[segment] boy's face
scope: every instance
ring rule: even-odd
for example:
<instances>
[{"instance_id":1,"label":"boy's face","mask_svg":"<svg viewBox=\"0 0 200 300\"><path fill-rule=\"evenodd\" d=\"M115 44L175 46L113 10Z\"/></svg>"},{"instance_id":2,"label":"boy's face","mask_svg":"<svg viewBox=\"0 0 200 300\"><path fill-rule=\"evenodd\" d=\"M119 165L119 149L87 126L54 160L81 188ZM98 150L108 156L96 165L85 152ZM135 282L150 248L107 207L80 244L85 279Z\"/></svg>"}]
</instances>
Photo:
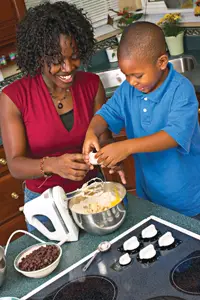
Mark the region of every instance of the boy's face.
<instances>
[{"instance_id":1,"label":"boy's face","mask_svg":"<svg viewBox=\"0 0 200 300\"><path fill-rule=\"evenodd\" d=\"M156 88L160 86L167 76L168 72L167 63L168 63L168 59L167 55L161 55L156 62L152 63L145 60L142 61L136 58L120 58L118 63L121 70L126 76L126 80L133 86L144 93L149 93L156 89Z\"/></svg>"}]
</instances>

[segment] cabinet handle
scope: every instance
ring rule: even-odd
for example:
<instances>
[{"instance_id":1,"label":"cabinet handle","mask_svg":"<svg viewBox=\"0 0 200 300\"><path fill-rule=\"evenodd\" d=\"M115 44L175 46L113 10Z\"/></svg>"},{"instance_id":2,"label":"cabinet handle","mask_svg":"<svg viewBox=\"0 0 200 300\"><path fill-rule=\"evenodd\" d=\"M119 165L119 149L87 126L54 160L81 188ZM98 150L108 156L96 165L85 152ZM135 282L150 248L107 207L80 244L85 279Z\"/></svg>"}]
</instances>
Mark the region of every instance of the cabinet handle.
<instances>
[{"instance_id":1,"label":"cabinet handle","mask_svg":"<svg viewBox=\"0 0 200 300\"><path fill-rule=\"evenodd\" d=\"M198 112L200 115L200 109L199 107Z\"/></svg>"},{"instance_id":2,"label":"cabinet handle","mask_svg":"<svg viewBox=\"0 0 200 300\"><path fill-rule=\"evenodd\" d=\"M11 192L11 197L14 199L18 199L19 197L19 195L17 193L13 192L12 194Z\"/></svg>"},{"instance_id":3,"label":"cabinet handle","mask_svg":"<svg viewBox=\"0 0 200 300\"><path fill-rule=\"evenodd\" d=\"M0 165L1 165L5 166L7 163L6 159L2 158L0 158Z\"/></svg>"}]
</instances>

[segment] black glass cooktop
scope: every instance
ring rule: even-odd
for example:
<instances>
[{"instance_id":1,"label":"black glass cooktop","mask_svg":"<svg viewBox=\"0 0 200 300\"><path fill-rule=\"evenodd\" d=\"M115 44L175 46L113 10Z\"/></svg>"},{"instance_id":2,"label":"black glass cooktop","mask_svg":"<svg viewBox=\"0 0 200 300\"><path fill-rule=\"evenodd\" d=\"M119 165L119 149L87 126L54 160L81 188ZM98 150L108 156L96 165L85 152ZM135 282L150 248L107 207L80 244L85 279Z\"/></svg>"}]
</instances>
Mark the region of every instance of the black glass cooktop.
<instances>
[{"instance_id":1,"label":"black glass cooktop","mask_svg":"<svg viewBox=\"0 0 200 300\"><path fill-rule=\"evenodd\" d=\"M148 299L146 300L183 300L185 299L181 298L170 296L158 296L160 297L156 297Z\"/></svg>"},{"instance_id":2,"label":"black glass cooktop","mask_svg":"<svg viewBox=\"0 0 200 300\"><path fill-rule=\"evenodd\" d=\"M108 278L101 276L85 276L87 277L82 277L75 280L69 282L65 285L55 294L53 299L56 300L60 300L64 299L71 300L114 300L117 298L117 287L115 283L111 280Z\"/></svg>"},{"instance_id":3,"label":"black glass cooktop","mask_svg":"<svg viewBox=\"0 0 200 300\"><path fill-rule=\"evenodd\" d=\"M194 252L176 265L173 269L171 273L171 281L174 287L184 293L195 295L200 295L200 251L195 251L197 252Z\"/></svg>"},{"instance_id":4,"label":"black glass cooktop","mask_svg":"<svg viewBox=\"0 0 200 300\"><path fill-rule=\"evenodd\" d=\"M87 271L83 273L82 269L86 262L79 265L74 269L49 285L31 297L32 300L196 300L200 299L200 241L172 228L158 222L154 220L150 220L127 234L123 237L114 243L109 251L105 253L99 253ZM139 247L133 251L123 250L123 243L134 236L137 237L139 242ZM139 253L144 247L148 246L152 247L152 244L155 250L155 255L153 258L146 260L140 257ZM142 238L141 231L151 225L154 225L158 233L154 237L148 238ZM169 246L163 246L158 243L159 238L163 236L167 232L171 233L174 239L173 243ZM119 258L127 252L132 260L127 265L123 266L119 264Z\"/></svg>"}]
</instances>

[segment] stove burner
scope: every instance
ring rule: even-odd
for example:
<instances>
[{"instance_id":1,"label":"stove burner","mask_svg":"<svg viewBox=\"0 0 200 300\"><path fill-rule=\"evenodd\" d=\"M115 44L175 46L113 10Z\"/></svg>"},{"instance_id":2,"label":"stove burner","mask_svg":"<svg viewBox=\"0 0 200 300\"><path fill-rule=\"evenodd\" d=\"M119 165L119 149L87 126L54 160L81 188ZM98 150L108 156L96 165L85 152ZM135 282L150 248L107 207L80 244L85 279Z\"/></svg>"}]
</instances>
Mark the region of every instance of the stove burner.
<instances>
[{"instance_id":1,"label":"stove burner","mask_svg":"<svg viewBox=\"0 0 200 300\"><path fill-rule=\"evenodd\" d=\"M116 285L113 281L108 278L101 276L85 276L69 282L60 289L56 294L53 299L54 300L65 300L63 299L72 300L115 300L117 297L117 287Z\"/></svg>"},{"instance_id":2,"label":"stove burner","mask_svg":"<svg viewBox=\"0 0 200 300\"><path fill-rule=\"evenodd\" d=\"M186 259L177 264L172 270L170 275L172 284L176 289L188 294L196 295L200 295L200 283L199 279L200 269L200 256L195 256Z\"/></svg>"},{"instance_id":3,"label":"stove burner","mask_svg":"<svg viewBox=\"0 0 200 300\"><path fill-rule=\"evenodd\" d=\"M149 300L185 300L182 298L170 296L158 296L160 297L156 297L148 299Z\"/></svg>"}]
</instances>

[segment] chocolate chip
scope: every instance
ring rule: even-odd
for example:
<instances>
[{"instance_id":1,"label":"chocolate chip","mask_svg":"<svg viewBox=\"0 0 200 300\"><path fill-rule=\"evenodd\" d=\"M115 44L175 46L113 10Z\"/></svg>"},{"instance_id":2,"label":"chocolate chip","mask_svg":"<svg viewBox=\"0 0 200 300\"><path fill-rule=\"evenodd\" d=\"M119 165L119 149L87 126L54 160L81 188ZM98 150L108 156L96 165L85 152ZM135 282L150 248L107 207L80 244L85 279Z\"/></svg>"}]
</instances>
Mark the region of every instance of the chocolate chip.
<instances>
[{"instance_id":1,"label":"chocolate chip","mask_svg":"<svg viewBox=\"0 0 200 300\"><path fill-rule=\"evenodd\" d=\"M47 246L42 246L32 252L22 259L18 266L20 270L25 271L34 271L39 270L46 267L54 262L58 257L60 253L59 248L54 245L45 245Z\"/></svg>"}]
</instances>

